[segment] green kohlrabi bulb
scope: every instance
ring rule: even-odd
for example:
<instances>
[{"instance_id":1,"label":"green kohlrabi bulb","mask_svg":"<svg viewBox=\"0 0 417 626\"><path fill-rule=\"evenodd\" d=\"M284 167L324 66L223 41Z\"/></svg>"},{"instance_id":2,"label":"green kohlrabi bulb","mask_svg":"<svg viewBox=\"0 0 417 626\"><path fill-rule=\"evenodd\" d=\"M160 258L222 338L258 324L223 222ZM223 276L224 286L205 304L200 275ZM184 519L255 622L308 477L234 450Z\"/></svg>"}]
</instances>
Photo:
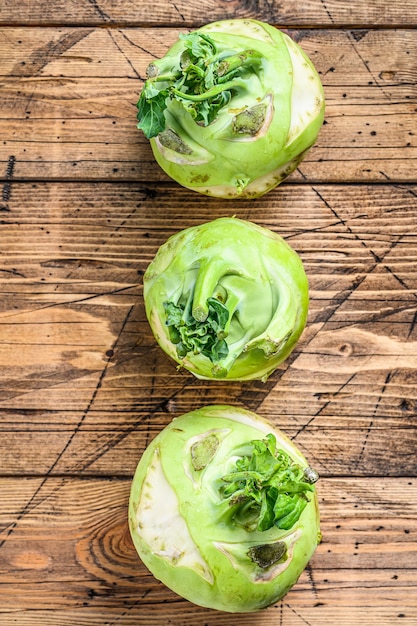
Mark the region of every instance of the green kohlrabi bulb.
<instances>
[{"instance_id":1,"label":"green kohlrabi bulb","mask_svg":"<svg viewBox=\"0 0 417 626\"><path fill-rule=\"evenodd\" d=\"M150 444L140 460L132 483L129 510L129 525L134 544L143 562L156 578L178 594L198 605L232 613L258 611L280 600L296 582L312 556L321 538L317 492L314 484L319 477L294 444L280 431L252 412L229 406L208 406L175 418Z\"/></svg>"},{"instance_id":2,"label":"green kohlrabi bulb","mask_svg":"<svg viewBox=\"0 0 417 626\"><path fill-rule=\"evenodd\" d=\"M265 380L292 351L306 324L308 308L308 282L301 260L294 250L279 235L254 223L235 218L220 218L209 222L186 229L174 235L160 247L144 276L144 297L147 316L155 337L162 349L180 365L201 379L240 380L258 379Z\"/></svg>"},{"instance_id":3,"label":"green kohlrabi bulb","mask_svg":"<svg viewBox=\"0 0 417 626\"><path fill-rule=\"evenodd\" d=\"M284 33L268 24L250 19L237 19L215 22L180 37L164 57L151 63L147 70L147 77L138 104L138 126L150 140L155 158L164 171L179 184L203 194L225 198L252 198L260 196L275 187L295 169L315 142L323 121L325 105L323 89L318 75L311 61L299 45Z\"/></svg>"}]
</instances>

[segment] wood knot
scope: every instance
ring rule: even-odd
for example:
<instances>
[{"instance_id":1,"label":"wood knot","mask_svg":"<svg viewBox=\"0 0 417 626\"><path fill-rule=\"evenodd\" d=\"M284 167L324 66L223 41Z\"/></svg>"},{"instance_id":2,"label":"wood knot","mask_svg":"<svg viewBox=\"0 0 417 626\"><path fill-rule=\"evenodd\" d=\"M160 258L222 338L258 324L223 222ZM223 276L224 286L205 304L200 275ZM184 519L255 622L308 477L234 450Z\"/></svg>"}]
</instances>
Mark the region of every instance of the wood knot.
<instances>
[{"instance_id":1,"label":"wood knot","mask_svg":"<svg viewBox=\"0 0 417 626\"><path fill-rule=\"evenodd\" d=\"M346 357L351 355L353 352L353 346L349 343L344 343L339 346L339 353Z\"/></svg>"}]
</instances>

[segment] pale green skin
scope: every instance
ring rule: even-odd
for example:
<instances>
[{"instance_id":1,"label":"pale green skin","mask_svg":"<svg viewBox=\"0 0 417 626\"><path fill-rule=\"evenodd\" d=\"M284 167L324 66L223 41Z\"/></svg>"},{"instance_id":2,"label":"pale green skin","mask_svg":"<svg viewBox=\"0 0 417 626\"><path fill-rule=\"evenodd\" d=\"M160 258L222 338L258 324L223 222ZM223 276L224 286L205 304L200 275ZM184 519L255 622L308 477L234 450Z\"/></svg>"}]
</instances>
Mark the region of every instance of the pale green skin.
<instances>
[{"instance_id":1,"label":"pale green skin","mask_svg":"<svg viewBox=\"0 0 417 626\"><path fill-rule=\"evenodd\" d=\"M228 406L210 406L193 411L173 420L151 443L140 460L132 483L129 510L129 525L134 544L142 561L154 576L176 593L198 605L232 613L259 611L279 601L296 582L308 563L321 539L319 513L316 489L308 495L310 500L294 527L285 531L275 527L265 532L249 532L231 522L227 515L228 504L221 501L216 490L216 480L229 471L237 447L254 439L264 439L267 433L273 432L277 439L277 447L283 449L303 468L307 467L307 461L293 443L281 432L252 412ZM289 557L273 571L263 570L248 558L247 551L252 545L270 543L276 541L286 541ZM193 470L190 455L190 442L196 437L216 431L222 442L206 468L197 472ZM170 559L169 553L178 540L178 514L188 529L195 554L206 565L204 574L199 566L193 567L192 562L182 565L181 558L194 558L188 554ZM161 464L164 476L174 495L179 511L166 511L166 493L161 491L149 468L155 461ZM155 537L159 530L152 534L152 525L158 526L159 512L167 518L160 528L163 537ZM152 499L153 514L144 514L146 503Z\"/></svg>"},{"instance_id":2,"label":"pale green skin","mask_svg":"<svg viewBox=\"0 0 417 626\"><path fill-rule=\"evenodd\" d=\"M306 152L315 142L324 119L325 101L320 79L311 61L299 45L279 30L263 22L237 19L208 24L197 31L208 34L222 50L239 53L249 49L258 51L263 57L261 72L253 74L232 98L229 104L220 111L217 119L205 127L196 123L179 101L169 100L165 115L167 127L175 131L192 150L192 154L181 154L162 145L157 137L150 139L154 155L161 168L173 179L183 186L206 195L227 198L253 198L261 196L275 187L295 169L304 157ZM237 113L262 101L270 103L269 118L256 135L236 134L233 130L233 120ZM163 58L152 63L164 73L177 67L185 44L178 40Z\"/></svg>"},{"instance_id":3,"label":"pale green skin","mask_svg":"<svg viewBox=\"0 0 417 626\"><path fill-rule=\"evenodd\" d=\"M186 229L174 235L160 247L144 276L144 298L147 317L155 337L162 349L180 365L201 379L237 380L266 379L293 350L306 324L309 300L307 279L301 260L295 251L277 234L256 224L236 218L220 218L210 222ZM237 302L237 315L233 316L226 342L229 347L229 356L215 366L208 357L190 353L183 358L178 357L176 347L170 339L164 307L166 301L177 303L183 293L193 292L193 314L196 319L204 319L207 299L213 296L219 287L225 289L229 298Z\"/></svg>"}]
</instances>

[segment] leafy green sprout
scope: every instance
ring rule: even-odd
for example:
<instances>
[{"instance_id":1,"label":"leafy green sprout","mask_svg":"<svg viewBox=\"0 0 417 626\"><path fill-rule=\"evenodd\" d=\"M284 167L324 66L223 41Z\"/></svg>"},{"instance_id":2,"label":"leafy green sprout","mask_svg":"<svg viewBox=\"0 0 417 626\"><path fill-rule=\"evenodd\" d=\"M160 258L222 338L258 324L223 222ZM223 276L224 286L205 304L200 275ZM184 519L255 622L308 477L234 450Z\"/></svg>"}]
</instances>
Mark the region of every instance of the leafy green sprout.
<instances>
[{"instance_id":1,"label":"leafy green sprout","mask_svg":"<svg viewBox=\"0 0 417 626\"><path fill-rule=\"evenodd\" d=\"M229 506L228 516L232 515L233 522L249 531L266 531L275 526L280 529L290 530L298 521L309 500L308 493L314 491L313 485L320 477L311 467L303 468L292 460L288 453L278 447L275 435L269 432L264 440L253 440L246 445L231 471L221 477L219 483L219 492L222 499L227 501ZM191 451L193 467L199 471L204 470L216 453L220 442L214 434L210 434L192 447Z\"/></svg>"},{"instance_id":2,"label":"leafy green sprout","mask_svg":"<svg viewBox=\"0 0 417 626\"><path fill-rule=\"evenodd\" d=\"M307 494L315 491L313 486L319 478L318 472L309 467L303 469L283 450L278 448L276 437L270 432L264 440L253 440L246 445L243 453L236 461L235 467L231 471L219 479L219 492L221 499L227 501L229 506L227 517L232 519L232 523L242 527L249 532L259 531L264 532L275 526L282 530L290 530L298 521L303 511L310 500ZM282 540L270 543L262 543L250 547L247 554L251 561L264 570L288 558L286 543ZM218 437L211 433L191 447L192 466L198 472L205 470L217 452L220 444Z\"/></svg>"},{"instance_id":3,"label":"leafy green sprout","mask_svg":"<svg viewBox=\"0 0 417 626\"><path fill-rule=\"evenodd\" d=\"M228 356L229 349L225 339L227 335L227 324L229 320L229 309L217 299L213 297L207 300L208 314L205 320L201 321L194 318L189 307L176 305L172 302L164 303L166 314L166 323L168 327L170 339L176 346L178 357L183 358L190 352L195 355L201 354L207 357L214 364Z\"/></svg>"},{"instance_id":4,"label":"leafy green sprout","mask_svg":"<svg viewBox=\"0 0 417 626\"><path fill-rule=\"evenodd\" d=\"M142 130L147 138L155 137L166 129L165 111L167 107L167 99L178 99L196 122L206 126L216 119L218 112L230 102L234 90L246 87L243 78L246 67L256 69L261 64L261 56L255 50L247 50L238 54L231 53L225 57L217 55L216 43L205 33L193 32L186 35L180 34L179 38L185 44L185 49L180 58L179 68L167 73L160 73L156 65L152 64L147 68L147 80L138 103L138 128Z\"/></svg>"}]
</instances>

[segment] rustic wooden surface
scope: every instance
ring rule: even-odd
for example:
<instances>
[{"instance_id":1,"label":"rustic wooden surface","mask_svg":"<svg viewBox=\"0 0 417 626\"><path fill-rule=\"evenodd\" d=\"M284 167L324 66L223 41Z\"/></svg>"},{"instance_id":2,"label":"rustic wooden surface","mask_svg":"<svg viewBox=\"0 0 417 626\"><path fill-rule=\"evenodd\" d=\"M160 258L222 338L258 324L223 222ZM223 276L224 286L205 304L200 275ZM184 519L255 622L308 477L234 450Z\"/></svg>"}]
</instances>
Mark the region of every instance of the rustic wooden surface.
<instances>
[{"instance_id":1,"label":"rustic wooden surface","mask_svg":"<svg viewBox=\"0 0 417 626\"><path fill-rule=\"evenodd\" d=\"M0 7L0 240L0 626L236 626L296 626L415 625L417 621L417 298L416 55L417 2L397 3L387 0L290 0L286 3L222 0L88 1L2 0ZM177 597L154 579L141 564L133 548L127 526L127 504L132 473L146 444L176 415L205 404L227 402L253 409L286 431L321 474L319 485L323 541L298 583L281 602L260 614L236 616L201 609ZM321 75L327 99L326 121L315 147L287 182L259 200L223 202L186 191L168 179L154 162L147 142L135 127L135 106L149 60L162 55L180 32L225 17L255 17L284 28L309 54ZM144 315L141 276L161 243L177 230L224 215L239 215L280 232L302 256L310 282L311 304L307 328L296 350L267 383L205 383L175 369L154 342Z\"/></svg>"}]
</instances>

